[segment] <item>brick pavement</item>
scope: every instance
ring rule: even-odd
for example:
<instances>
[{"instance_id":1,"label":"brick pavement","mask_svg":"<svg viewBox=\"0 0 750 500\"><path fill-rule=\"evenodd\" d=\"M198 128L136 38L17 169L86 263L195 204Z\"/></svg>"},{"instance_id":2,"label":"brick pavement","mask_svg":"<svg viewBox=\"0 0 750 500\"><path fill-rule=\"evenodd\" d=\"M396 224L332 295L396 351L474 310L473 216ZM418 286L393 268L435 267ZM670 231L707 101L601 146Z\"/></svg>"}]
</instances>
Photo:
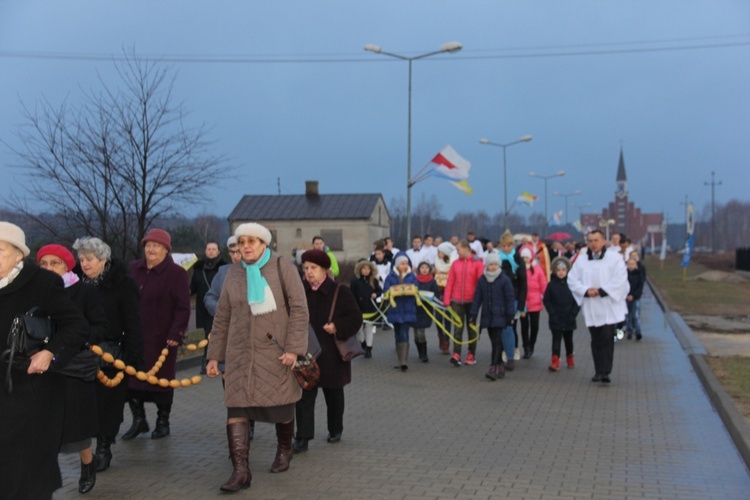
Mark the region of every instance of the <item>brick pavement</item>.
<instances>
[{"instance_id":1,"label":"brick pavement","mask_svg":"<svg viewBox=\"0 0 750 500\"><path fill-rule=\"evenodd\" d=\"M547 372L551 342L544 315L535 357L517 362L517 370L495 383L484 378L490 344L485 334L480 341L478 366L455 368L437 351L434 332L429 335L430 364L419 363L413 346L408 374L392 369L395 360L392 332L377 333L373 360L355 359L352 384L346 388L347 405L342 443L326 444L325 411L321 393L316 415L317 434L307 453L295 456L290 471L279 475L268 472L276 448L273 426L259 423L249 456L254 475L252 488L235 496L239 498L457 498L682 498L749 498L750 475L649 291L643 298L644 340L617 342L611 387L589 382L593 372L587 333L580 320L575 337L577 369ZM88 498L213 498L221 495L217 488L232 472L227 453L221 387L219 380L206 380L198 386L177 391L170 437L156 442L144 437L115 444L112 468L101 475ZM60 460L65 484L54 499L77 498L78 457L64 456ZM146 408L152 425L156 415L153 405ZM130 426L128 409L122 431Z\"/></svg>"}]
</instances>

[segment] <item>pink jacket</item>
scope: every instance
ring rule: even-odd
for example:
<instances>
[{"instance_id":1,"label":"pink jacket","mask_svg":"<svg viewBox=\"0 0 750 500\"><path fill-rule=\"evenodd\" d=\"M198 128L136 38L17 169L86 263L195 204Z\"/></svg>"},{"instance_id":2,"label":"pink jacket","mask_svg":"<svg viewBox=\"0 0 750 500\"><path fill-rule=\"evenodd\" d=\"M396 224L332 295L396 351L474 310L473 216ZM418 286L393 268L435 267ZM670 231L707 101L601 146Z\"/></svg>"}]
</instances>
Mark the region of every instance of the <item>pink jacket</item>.
<instances>
[{"instance_id":1,"label":"pink jacket","mask_svg":"<svg viewBox=\"0 0 750 500\"><path fill-rule=\"evenodd\" d=\"M484 265L481 259L472 256L468 259L458 259L451 265L445 290L443 299L445 307L449 306L452 301L456 302L471 303L473 300L474 292L478 281L484 271Z\"/></svg>"},{"instance_id":2,"label":"pink jacket","mask_svg":"<svg viewBox=\"0 0 750 500\"><path fill-rule=\"evenodd\" d=\"M543 296L546 290L547 284L547 279L544 270L539 266L533 266L533 275L532 272L532 268L527 268L527 295L526 304L527 312L540 312L543 308Z\"/></svg>"}]
</instances>

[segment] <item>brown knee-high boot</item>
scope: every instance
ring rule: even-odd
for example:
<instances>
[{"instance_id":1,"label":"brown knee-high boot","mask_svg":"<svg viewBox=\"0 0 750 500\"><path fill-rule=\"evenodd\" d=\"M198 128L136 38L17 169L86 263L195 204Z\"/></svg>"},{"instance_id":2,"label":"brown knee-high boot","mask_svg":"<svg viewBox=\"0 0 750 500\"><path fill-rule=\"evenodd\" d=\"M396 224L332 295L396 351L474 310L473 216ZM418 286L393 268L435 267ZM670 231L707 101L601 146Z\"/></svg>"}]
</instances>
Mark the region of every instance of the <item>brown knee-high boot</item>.
<instances>
[{"instance_id":1,"label":"brown knee-high boot","mask_svg":"<svg viewBox=\"0 0 750 500\"><path fill-rule=\"evenodd\" d=\"M277 447L276 456L271 468L271 472L274 473L283 472L289 469L290 464L292 457L292 441L294 434L294 420L286 423L276 423Z\"/></svg>"},{"instance_id":2,"label":"brown knee-high boot","mask_svg":"<svg viewBox=\"0 0 750 500\"><path fill-rule=\"evenodd\" d=\"M252 475L249 466L248 454L249 454L248 421L240 421L227 424L227 433L230 456L233 466L233 471L228 481L219 488L223 491L234 492L251 487Z\"/></svg>"}]
</instances>

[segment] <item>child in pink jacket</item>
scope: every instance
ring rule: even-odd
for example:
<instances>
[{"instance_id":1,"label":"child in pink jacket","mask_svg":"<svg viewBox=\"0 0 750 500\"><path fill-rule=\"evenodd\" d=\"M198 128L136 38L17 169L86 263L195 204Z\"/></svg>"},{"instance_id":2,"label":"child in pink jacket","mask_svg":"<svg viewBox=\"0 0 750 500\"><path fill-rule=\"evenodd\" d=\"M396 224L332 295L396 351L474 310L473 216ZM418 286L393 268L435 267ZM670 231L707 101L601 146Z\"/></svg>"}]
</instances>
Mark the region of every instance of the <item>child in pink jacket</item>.
<instances>
[{"instance_id":1,"label":"child in pink jacket","mask_svg":"<svg viewBox=\"0 0 750 500\"><path fill-rule=\"evenodd\" d=\"M547 279L544 270L535 264L531 250L524 247L520 254L526 265L527 283L526 312L521 314L521 333L524 352L523 358L528 359L533 355L534 347L538 336L540 312L543 308L543 298L547 285Z\"/></svg>"}]
</instances>

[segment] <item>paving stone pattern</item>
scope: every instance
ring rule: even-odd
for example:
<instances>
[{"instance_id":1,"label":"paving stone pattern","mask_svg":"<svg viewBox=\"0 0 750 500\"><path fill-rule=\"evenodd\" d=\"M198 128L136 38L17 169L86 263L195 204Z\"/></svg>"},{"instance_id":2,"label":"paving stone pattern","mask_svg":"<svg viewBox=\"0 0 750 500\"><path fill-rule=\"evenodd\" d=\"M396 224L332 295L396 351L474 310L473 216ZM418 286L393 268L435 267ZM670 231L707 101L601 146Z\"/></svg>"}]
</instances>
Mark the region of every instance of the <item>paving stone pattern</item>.
<instances>
[{"instance_id":1,"label":"paving stone pattern","mask_svg":"<svg viewBox=\"0 0 750 500\"><path fill-rule=\"evenodd\" d=\"M646 290L642 305L643 341L618 341L611 386L590 382L593 370L588 333L580 317L575 339L577 368L550 374L547 368L552 347L545 312L534 357L516 362L517 369L496 383L485 379L490 347L486 333L480 337L477 366L454 367L438 352L435 331L428 332L430 363L420 363L412 344L408 373L392 369L396 361L392 332L377 332L373 358L354 360L353 383L346 388L345 429L341 443L328 445L323 396L319 394L315 437L308 452L294 457L290 471L274 475L268 472L275 453L275 432L271 424L258 424L250 455L253 478L252 488L233 496L238 498L477 499L675 498L716 499L750 498L750 475L650 292ZM114 445L112 468L98 477L97 485L87 498L214 498L222 495L217 488L230 476L221 383L205 379L200 385L176 391L171 437L152 441L148 435ZM54 499L81 498L77 492L78 460L76 456L60 456L65 486L55 494ZM146 406L151 426L155 419L155 406ZM123 432L130 426L131 415L127 408ZM195 368L178 375L193 375Z\"/></svg>"}]
</instances>

